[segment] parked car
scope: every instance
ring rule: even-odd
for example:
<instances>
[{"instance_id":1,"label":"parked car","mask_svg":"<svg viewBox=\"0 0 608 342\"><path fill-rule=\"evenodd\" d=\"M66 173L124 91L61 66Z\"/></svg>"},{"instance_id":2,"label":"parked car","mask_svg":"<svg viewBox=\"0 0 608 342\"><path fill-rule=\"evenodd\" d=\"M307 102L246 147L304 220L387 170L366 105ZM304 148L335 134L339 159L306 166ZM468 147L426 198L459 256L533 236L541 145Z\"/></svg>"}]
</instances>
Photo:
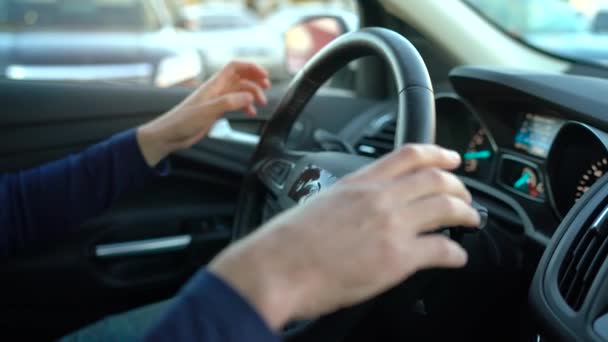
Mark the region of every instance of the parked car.
<instances>
[{"instance_id":1,"label":"parked car","mask_svg":"<svg viewBox=\"0 0 608 342\"><path fill-rule=\"evenodd\" d=\"M255 13L244 7L220 4L218 5L201 5L191 6L184 11L184 19L193 30L184 34L189 45L197 48L203 56L206 70L210 73L218 71L230 60L243 60L255 62L268 70L272 79L279 80L286 78L284 63L284 53L282 37L267 26L263 25Z\"/></svg>"},{"instance_id":2,"label":"parked car","mask_svg":"<svg viewBox=\"0 0 608 342\"><path fill-rule=\"evenodd\" d=\"M592 22L592 32L596 33L597 34L608 34L608 9L602 9L597 12Z\"/></svg>"},{"instance_id":3,"label":"parked car","mask_svg":"<svg viewBox=\"0 0 608 342\"><path fill-rule=\"evenodd\" d=\"M79 81L116 81L163 87L196 83L202 76L202 65L200 56L196 51L181 42L173 25L164 2L157 0L3 0L0 4L0 74L9 79L28 80Z\"/></svg>"},{"instance_id":4,"label":"parked car","mask_svg":"<svg viewBox=\"0 0 608 342\"><path fill-rule=\"evenodd\" d=\"M359 18L355 12L343 8L339 6L331 5L308 4L310 5L301 4L297 5L288 5L282 6L265 19L265 25L269 26L273 31L284 34L291 28L311 18L326 17L332 17L339 18L345 26L347 31L353 31L359 27Z\"/></svg>"},{"instance_id":5,"label":"parked car","mask_svg":"<svg viewBox=\"0 0 608 342\"><path fill-rule=\"evenodd\" d=\"M316 4L309 5L284 6L265 19L265 24L274 32L281 34L284 47L286 60L285 65L288 73L293 74L302 68L307 61L332 40L345 33L355 30L359 25L358 18L355 13L336 6L327 6Z\"/></svg>"}]
</instances>

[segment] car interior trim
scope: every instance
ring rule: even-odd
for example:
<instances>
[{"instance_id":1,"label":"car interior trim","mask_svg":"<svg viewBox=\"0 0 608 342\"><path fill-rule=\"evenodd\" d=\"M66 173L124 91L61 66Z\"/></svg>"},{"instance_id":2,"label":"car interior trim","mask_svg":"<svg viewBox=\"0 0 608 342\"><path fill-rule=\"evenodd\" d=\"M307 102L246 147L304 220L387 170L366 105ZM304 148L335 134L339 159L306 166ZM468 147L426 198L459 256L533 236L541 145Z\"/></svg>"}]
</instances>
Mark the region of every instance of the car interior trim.
<instances>
[{"instance_id":1,"label":"car interior trim","mask_svg":"<svg viewBox=\"0 0 608 342\"><path fill-rule=\"evenodd\" d=\"M242 144L247 145L254 146L258 144L260 140L260 136L255 134L249 133L244 132L233 129L228 120L223 117L215 122L210 131L208 137L210 138Z\"/></svg>"},{"instance_id":2,"label":"car interior trim","mask_svg":"<svg viewBox=\"0 0 608 342\"><path fill-rule=\"evenodd\" d=\"M136 256L165 253L177 251L186 249L192 243L192 239L191 235L179 235L167 237L115 243L98 245L95 248L95 256L98 258L110 258Z\"/></svg>"},{"instance_id":3,"label":"car interior trim","mask_svg":"<svg viewBox=\"0 0 608 342\"><path fill-rule=\"evenodd\" d=\"M494 188L474 179L466 177L460 177L464 184L472 189L486 194L496 199L501 201L511 207L517 214L521 220L525 235L532 240L537 242L544 246L548 245L551 239L535 229L532 222L521 205L510 196ZM489 215L492 215L491 211Z\"/></svg>"},{"instance_id":4,"label":"car interior trim","mask_svg":"<svg viewBox=\"0 0 608 342\"><path fill-rule=\"evenodd\" d=\"M535 50L506 35L480 16L464 2L458 1L432 0L381 0L380 2L387 11L413 26L439 46L442 50L451 52L458 65L486 65L518 67L525 64L527 69L561 72L565 71L570 64L566 62ZM492 42L493 49L487 49L488 42ZM441 25L429 24L429 18L433 18L430 23L441 23ZM509 54L500 53L509 50ZM446 36L445 32L452 33ZM473 54L469 52L477 51Z\"/></svg>"}]
</instances>

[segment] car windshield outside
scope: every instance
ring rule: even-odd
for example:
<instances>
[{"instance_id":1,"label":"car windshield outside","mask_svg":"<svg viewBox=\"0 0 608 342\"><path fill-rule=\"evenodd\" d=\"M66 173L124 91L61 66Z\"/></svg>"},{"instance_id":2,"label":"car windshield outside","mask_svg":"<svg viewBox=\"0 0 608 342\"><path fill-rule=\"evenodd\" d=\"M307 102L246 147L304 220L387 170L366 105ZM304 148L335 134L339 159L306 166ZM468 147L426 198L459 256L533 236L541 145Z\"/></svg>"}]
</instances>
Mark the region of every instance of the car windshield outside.
<instances>
[{"instance_id":1,"label":"car windshield outside","mask_svg":"<svg viewBox=\"0 0 608 342\"><path fill-rule=\"evenodd\" d=\"M156 25L153 14L146 2L138 0L2 0L0 4L0 25L6 30L16 30L20 31L29 30L78 29L83 30L141 30L152 29Z\"/></svg>"},{"instance_id":2,"label":"car windshield outside","mask_svg":"<svg viewBox=\"0 0 608 342\"><path fill-rule=\"evenodd\" d=\"M285 86L302 66L325 45L342 34L357 28L356 0L83 0L0 0L0 79L65 82L97 82L164 87L184 86L195 87L233 60L255 62L268 70L275 86ZM331 80L326 87L352 89L352 66Z\"/></svg>"},{"instance_id":3,"label":"car windshield outside","mask_svg":"<svg viewBox=\"0 0 608 342\"><path fill-rule=\"evenodd\" d=\"M199 29L204 30L223 30L239 28L243 28L254 27L257 23L256 18L251 15L245 13L241 15L229 15L225 14L211 15L207 15L201 16L200 21Z\"/></svg>"},{"instance_id":4,"label":"car windshield outside","mask_svg":"<svg viewBox=\"0 0 608 342\"><path fill-rule=\"evenodd\" d=\"M608 0L464 0L486 18L498 26L507 33L535 47L555 55L569 59L608 66Z\"/></svg>"}]
</instances>

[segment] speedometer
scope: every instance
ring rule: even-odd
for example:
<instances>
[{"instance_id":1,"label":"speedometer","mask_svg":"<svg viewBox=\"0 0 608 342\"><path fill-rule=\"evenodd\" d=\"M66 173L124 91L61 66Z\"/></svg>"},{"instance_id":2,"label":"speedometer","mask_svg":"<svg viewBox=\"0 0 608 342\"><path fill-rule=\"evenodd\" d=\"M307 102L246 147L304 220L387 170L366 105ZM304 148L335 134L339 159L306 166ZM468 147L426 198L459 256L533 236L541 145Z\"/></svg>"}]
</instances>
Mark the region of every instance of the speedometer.
<instances>
[{"instance_id":1,"label":"speedometer","mask_svg":"<svg viewBox=\"0 0 608 342\"><path fill-rule=\"evenodd\" d=\"M491 175L494 162L494 157L496 149L492 137L481 121L477 114L467 102L455 95L442 95L436 99L437 127L437 143L443 147L454 150L461 154L463 162L462 165L456 172L462 175L481 180L487 181Z\"/></svg>"},{"instance_id":2,"label":"speedometer","mask_svg":"<svg viewBox=\"0 0 608 342\"><path fill-rule=\"evenodd\" d=\"M584 173L579 178L575 194L575 201L581 198L597 180L607 173L608 169L608 158L603 158L596 162L592 163Z\"/></svg>"},{"instance_id":3,"label":"speedometer","mask_svg":"<svg viewBox=\"0 0 608 342\"><path fill-rule=\"evenodd\" d=\"M563 218L577 200L581 198L596 182L608 172L608 134L583 124L568 121L560 130L553 143L547 161L547 172L556 210Z\"/></svg>"}]
</instances>

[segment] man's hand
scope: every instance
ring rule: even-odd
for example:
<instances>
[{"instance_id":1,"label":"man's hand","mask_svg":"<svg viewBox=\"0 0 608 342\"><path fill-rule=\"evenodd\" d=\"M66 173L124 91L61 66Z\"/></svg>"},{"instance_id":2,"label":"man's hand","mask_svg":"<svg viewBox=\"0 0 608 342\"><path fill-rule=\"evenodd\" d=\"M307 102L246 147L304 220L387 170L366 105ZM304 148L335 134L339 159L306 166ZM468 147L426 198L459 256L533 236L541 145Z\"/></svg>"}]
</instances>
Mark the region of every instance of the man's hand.
<instances>
[{"instance_id":1,"label":"man's hand","mask_svg":"<svg viewBox=\"0 0 608 342\"><path fill-rule=\"evenodd\" d=\"M138 128L137 137L142 153L148 165L154 166L172 152L190 147L204 137L215 122L219 118L229 111L243 110L250 115L256 115L257 111L254 104L265 105L267 101L263 90L271 87L267 72L256 64L241 62L232 62L206 82L182 102L170 111L156 119Z\"/></svg>"},{"instance_id":2,"label":"man's hand","mask_svg":"<svg viewBox=\"0 0 608 342\"><path fill-rule=\"evenodd\" d=\"M463 267L467 259L466 253L458 244L439 234L425 234L443 226L460 226L475 227L479 225L479 215L471 206L472 197L459 178L444 170L455 169L461 162L458 154L433 145L409 145L342 179L331 188L302 205L293 208L277 216L250 236L227 249L212 262L209 269L224 279L250 301L273 328L278 329L291 319L315 317L368 299L401 282L419 270L434 267Z\"/></svg>"}]
</instances>

